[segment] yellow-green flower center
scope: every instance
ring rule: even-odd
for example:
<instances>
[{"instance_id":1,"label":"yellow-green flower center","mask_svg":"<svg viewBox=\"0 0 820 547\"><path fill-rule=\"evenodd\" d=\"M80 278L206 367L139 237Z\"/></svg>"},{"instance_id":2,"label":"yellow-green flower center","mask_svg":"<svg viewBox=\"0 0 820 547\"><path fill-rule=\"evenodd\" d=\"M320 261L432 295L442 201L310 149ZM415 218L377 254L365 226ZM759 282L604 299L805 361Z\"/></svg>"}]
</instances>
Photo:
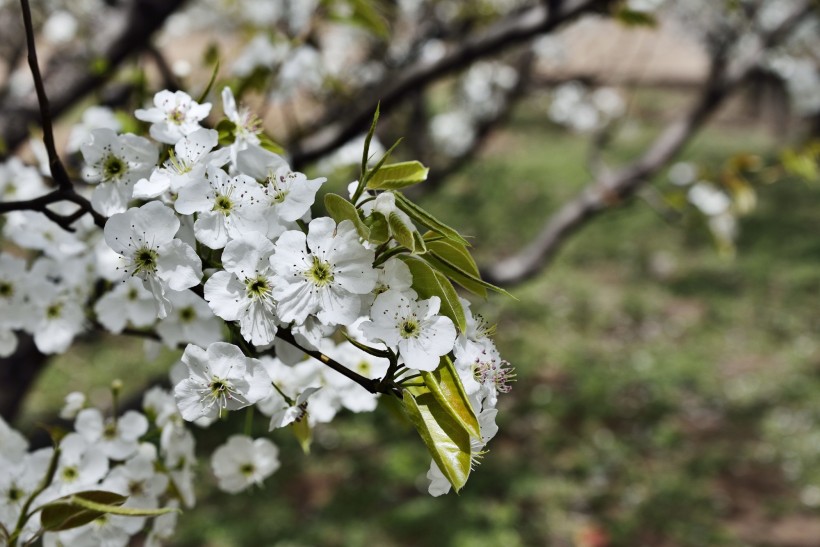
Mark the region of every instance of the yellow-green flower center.
<instances>
[{"instance_id":1,"label":"yellow-green flower center","mask_svg":"<svg viewBox=\"0 0 820 547\"><path fill-rule=\"evenodd\" d=\"M307 273L307 277L317 286L322 287L332 283L334 279L333 271L331 266L328 262L324 262L319 259L320 258L313 256L313 264Z\"/></svg>"},{"instance_id":2,"label":"yellow-green flower center","mask_svg":"<svg viewBox=\"0 0 820 547\"><path fill-rule=\"evenodd\" d=\"M62 303L54 303L46 308L46 315L48 319L56 319L60 317L62 312Z\"/></svg>"},{"instance_id":3,"label":"yellow-green flower center","mask_svg":"<svg viewBox=\"0 0 820 547\"><path fill-rule=\"evenodd\" d=\"M190 322L194 320L196 316L195 310L190 306L188 306L179 310L179 315L181 322L186 323Z\"/></svg>"},{"instance_id":4,"label":"yellow-green flower center","mask_svg":"<svg viewBox=\"0 0 820 547\"><path fill-rule=\"evenodd\" d=\"M0 281L0 297L4 298L8 298L14 295L14 288L12 284L6 281Z\"/></svg>"},{"instance_id":5,"label":"yellow-green flower center","mask_svg":"<svg viewBox=\"0 0 820 547\"><path fill-rule=\"evenodd\" d=\"M417 321L413 318L409 318L404 321L400 324L400 335L405 339L418 337L419 333L419 325Z\"/></svg>"},{"instance_id":6,"label":"yellow-green flower center","mask_svg":"<svg viewBox=\"0 0 820 547\"><path fill-rule=\"evenodd\" d=\"M118 179L126 170L125 162L113 154L106 157L103 164L103 179L107 181Z\"/></svg>"},{"instance_id":7,"label":"yellow-green flower center","mask_svg":"<svg viewBox=\"0 0 820 547\"><path fill-rule=\"evenodd\" d=\"M266 298L271 292L271 288L266 278L261 276L250 278L246 281L246 296L253 299Z\"/></svg>"},{"instance_id":8,"label":"yellow-green flower center","mask_svg":"<svg viewBox=\"0 0 820 547\"><path fill-rule=\"evenodd\" d=\"M213 210L221 213L225 215L229 215L233 207L233 204L230 198L226 195L218 195L214 202Z\"/></svg>"},{"instance_id":9,"label":"yellow-green flower center","mask_svg":"<svg viewBox=\"0 0 820 547\"><path fill-rule=\"evenodd\" d=\"M134 255L134 274L138 274L142 272L152 273L156 272L158 255L155 251L147 247L141 247Z\"/></svg>"}]
</instances>

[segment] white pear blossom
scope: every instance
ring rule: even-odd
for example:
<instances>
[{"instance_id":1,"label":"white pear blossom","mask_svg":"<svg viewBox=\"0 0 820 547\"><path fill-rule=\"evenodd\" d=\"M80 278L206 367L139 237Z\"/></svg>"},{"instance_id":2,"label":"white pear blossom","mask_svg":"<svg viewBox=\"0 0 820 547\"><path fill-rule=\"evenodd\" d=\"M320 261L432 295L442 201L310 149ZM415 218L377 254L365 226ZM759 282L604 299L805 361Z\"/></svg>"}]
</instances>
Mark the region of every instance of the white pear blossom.
<instances>
[{"instance_id":1,"label":"white pear blossom","mask_svg":"<svg viewBox=\"0 0 820 547\"><path fill-rule=\"evenodd\" d=\"M373 342L382 342L390 348L398 351L409 368L425 371L431 371L437 368L441 356L445 355L452 350L456 337L456 330L452 320L444 316L439 316L440 299L434 296L427 300L415 301L409 295L394 291L388 291L376 297L370 312L371 321L362 323L361 329L367 339Z\"/></svg>"},{"instance_id":2,"label":"white pear blossom","mask_svg":"<svg viewBox=\"0 0 820 547\"><path fill-rule=\"evenodd\" d=\"M101 297L94 305L94 311L97 316L97 320L108 330L113 333L121 333L129 323L135 327L147 327L154 323L157 317L155 301L153 294L145 288L140 280L132 277L126 279Z\"/></svg>"},{"instance_id":3,"label":"white pear blossom","mask_svg":"<svg viewBox=\"0 0 820 547\"><path fill-rule=\"evenodd\" d=\"M173 309L167 317L161 320L156 327L156 331L163 343L168 347L175 348L184 343L190 343L201 346L206 346L211 342L219 340L223 337L223 324L213 313L204 299L190 291L186 290L178 292L174 291L167 294Z\"/></svg>"},{"instance_id":4,"label":"white pear blossom","mask_svg":"<svg viewBox=\"0 0 820 547\"><path fill-rule=\"evenodd\" d=\"M27 304L29 290L36 288L29 281L25 260L13 256L7 253L0 253L0 328L19 329L30 323L33 317Z\"/></svg>"},{"instance_id":5,"label":"white pear blossom","mask_svg":"<svg viewBox=\"0 0 820 547\"><path fill-rule=\"evenodd\" d=\"M125 211L132 196L134 183L140 179L149 176L158 159L158 151L152 143L144 138L132 134L118 135L111 129L103 128L91 131L91 139L82 144L81 149L85 163L82 175L87 182L98 184L92 195L92 205L96 211L107 216Z\"/></svg>"},{"instance_id":6,"label":"white pear blossom","mask_svg":"<svg viewBox=\"0 0 820 547\"><path fill-rule=\"evenodd\" d=\"M97 408L87 408L79 412L75 421L75 431L98 450L112 460L125 460L134 454L138 447L138 439L148 431L148 422L144 415L136 411L131 410L118 417L103 418L102 414Z\"/></svg>"},{"instance_id":7,"label":"white pear blossom","mask_svg":"<svg viewBox=\"0 0 820 547\"><path fill-rule=\"evenodd\" d=\"M383 263L377 270L377 282L374 291L376 295L380 294L389 290L401 292L411 292L412 279L412 275L409 268L405 262L395 257L392 257Z\"/></svg>"},{"instance_id":8,"label":"white pear blossom","mask_svg":"<svg viewBox=\"0 0 820 547\"><path fill-rule=\"evenodd\" d=\"M226 117L235 125L235 141L230 148L232 162L236 164L238 152L245 149L250 145L260 145L259 135L262 131L262 121L247 107L238 108L232 90L226 86L222 91L223 110Z\"/></svg>"},{"instance_id":9,"label":"white pear blossom","mask_svg":"<svg viewBox=\"0 0 820 547\"><path fill-rule=\"evenodd\" d=\"M170 304L166 292L168 288L179 291L195 286L202 276L201 262L195 251L188 245L174 237L180 226L180 222L169 208L155 201L111 217L105 225L104 232L106 243L125 259L124 274L141 278L156 300L158 316L162 318L166 317Z\"/></svg>"},{"instance_id":10,"label":"white pear blossom","mask_svg":"<svg viewBox=\"0 0 820 547\"><path fill-rule=\"evenodd\" d=\"M39 289L31 293L31 302L34 315L30 328L33 332L35 345L41 353L51 354L64 352L73 341L75 336L86 329L85 316L81 302L76 297L59 290L56 286L44 282Z\"/></svg>"},{"instance_id":11,"label":"white pear blossom","mask_svg":"<svg viewBox=\"0 0 820 547\"><path fill-rule=\"evenodd\" d=\"M24 164L18 157L11 157L4 163L0 163L0 201L14 201L31 199L46 194L50 188L44 183L43 178L35 167Z\"/></svg>"},{"instance_id":12,"label":"white pear blossom","mask_svg":"<svg viewBox=\"0 0 820 547\"><path fill-rule=\"evenodd\" d=\"M177 212L186 215L199 214L194 226L195 235L198 241L213 249L223 248L229 240L254 231L266 231L264 226L260 226L262 190L253 179L242 174L232 177L219 168L209 165L204 178L181 188L175 206Z\"/></svg>"},{"instance_id":13,"label":"white pear blossom","mask_svg":"<svg viewBox=\"0 0 820 547\"><path fill-rule=\"evenodd\" d=\"M229 493L238 493L255 484L260 486L264 480L279 468L278 449L271 441L265 438L253 439L243 435L232 435L226 443L215 450L211 459L212 469L218 480L219 488Z\"/></svg>"},{"instance_id":14,"label":"white pear blossom","mask_svg":"<svg viewBox=\"0 0 820 547\"><path fill-rule=\"evenodd\" d=\"M204 178L207 165L222 166L229 160L228 150L224 149L212 150L218 145L218 134L216 130L201 128L179 140L174 147L174 152L168 160L160 167L153 170L148 178L144 178L136 182L133 193L134 198L151 199L162 196L169 192L174 195L178 193L180 189Z\"/></svg>"},{"instance_id":15,"label":"white pear blossom","mask_svg":"<svg viewBox=\"0 0 820 547\"><path fill-rule=\"evenodd\" d=\"M92 105L83 112L80 123L73 125L65 147L66 151L72 153L80 151L82 146L92 138L91 135L92 131L98 129L108 129L118 133L122 128L122 124L113 111L109 107Z\"/></svg>"},{"instance_id":16,"label":"white pear blossom","mask_svg":"<svg viewBox=\"0 0 820 547\"><path fill-rule=\"evenodd\" d=\"M270 264L270 258L274 251L274 245L261 234L251 232L227 243L222 255L222 261L225 271L218 271L207 282L204 289L205 297L214 313L227 321L239 321L242 337L256 346L263 346L272 343L277 330L275 311L275 305L272 294L274 285L273 274Z\"/></svg>"},{"instance_id":17,"label":"white pear blossom","mask_svg":"<svg viewBox=\"0 0 820 547\"><path fill-rule=\"evenodd\" d=\"M74 391L68 394L64 400L64 404L59 413L59 417L66 420L71 420L75 419L80 410L84 409L86 402L86 396L81 392Z\"/></svg>"},{"instance_id":18,"label":"white pear blossom","mask_svg":"<svg viewBox=\"0 0 820 547\"><path fill-rule=\"evenodd\" d=\"M155 508L159 506L159 499L166 489L169 481L167 474L156 472L155 463L157 459L156 447L148 443L143 443L137 452L121 465L114 467L103 482L102 488L110 491L119 493L128 497L124 505L128 507L149 508Z\"/></svg>"},{"instance_id":19,"label":"white pear blossom","mask_svg":"<svg viewBox=\"0 0 820 547\"><path fill-rule=\"evenodd\" d=\"M154 108L136 110L134 115L137 119L151 123L150 134L157 141L173 145L183 137L189 135L201 127L199 122L206 118L209 114L211 109L211 103L199 104L183 91L172 92L164 89L154 96Z\"/></svg>"},{"instance_id":20,"label":"white pear blossom","mask_svg":"<svg viewBox=\"0 0 820 547\"><path fill-rule=\"evenodd\" d=\"M305 218L315 200L316 193L327 178L308 179L304 174L292 171L283 158L258 146L250 146L237 154L237 162L239 169L261 183L264 191L264 216L268 224L267 236L271 238L277 237L296 220Z\"/></svg>"},{"instance_id":21,"label":"white pear blossom","mask_svg":"<svg viewBox=\"0 0 820 547\"><path fill-rule=\"evenodd\" d=\"M7 238L23 248L43 251L48 256L60 259L71 256L76 256L87 251L87 245L77 237L77 234L66 231L39 211L14 211L7 215L3 233Z\"/></svg>"},{"instance_id":22,"label":"white pear blossom","mask_svg":"<svg viewBox=\"0 0 820 547\"><path fill-rule=\"evenodd\" d=\"M275 274L274 296L278 302L278 313L282 321L301 323L312 314L325 324L346 324L356 319L360 313L362 296L371 292L375 286L377 274L373 267L374 251L365 248L360 242L354 225L348 219L337 225L332 219L324 217L311 221L307 237L302 231L286 231L276 242L276 251L271 261Z\"/></svg>"},{"instance_id":23,"label":"white pear blossom","mask_svg":"<svg viewBox=\"0 0 820 547\"><path fill-rule=\"evenodd\" d=\"M728 195L713 184L705 181L699 181L690 188L687 194L688 200L700 210L704 215L711 216L716 216L728 211L731 205L731 200Z\"/></svg>"},{"instance_id":24,"label":"white pear blossom","mask_svg":"<svg viewBox=\"0 0 820 547\"><path fill-rule=\"evenodd\" d=\"M54 479L49 489L53 491L57 497L84 490L97 484L107 473L109 469L108 458L91 443L78 433L70 433L60 441L61 452Z\"/></svg>"},{"instance_id":25,"label":"white pear blossom","mask_svg":"<svg viewBox=\"0 0 820 547\"><path fill-rule=\"evenodd\" d=\"M259 360L245 357L238 347L222 342L215 342L205 349L192 345L187 346L181 360L187 365L189 376L175 386L174 393L182 417L187 421L192 421L202 417L216 418L223 410L237 410L270 396L273 390L269 377Z\"/></svg>"}]
</instances>

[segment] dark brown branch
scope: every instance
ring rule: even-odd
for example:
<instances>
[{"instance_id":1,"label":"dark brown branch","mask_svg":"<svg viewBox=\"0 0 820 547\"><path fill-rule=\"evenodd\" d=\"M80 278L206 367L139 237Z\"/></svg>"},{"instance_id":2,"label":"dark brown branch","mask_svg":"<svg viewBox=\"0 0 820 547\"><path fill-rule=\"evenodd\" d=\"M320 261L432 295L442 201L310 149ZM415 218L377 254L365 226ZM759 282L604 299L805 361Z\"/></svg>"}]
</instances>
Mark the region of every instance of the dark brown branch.
<instances>
[{"instance_id":1,"label":"dark brown branch","mask_svg":"<svg viewBox=\"0 0 820 547\"><path fill-rule=\"evenodd\" d=\"M398 389L392 382L382 382L377 379L370 379L357 373L319 351L307 349L300 345L291 332L286 329L279 329L276 334L276 337L292 345L311 357L315 358L330 368L359 385L371 393L375 393L396 394Z\"/></svg>"},{"instance_id":2,"label":"dark brown branch","mask_svg":"<svg viewBox=\"0 0 820 547\"><path fill-rule=\"evenodd\" d=\"M489 282L499 285L512 285L532 278L549 264L568 237L583 226L592 218L630 197L675 157L707 120L754 70L765 51L784 37L812 9L809 2L803 2L778 28L764 34L759 34L757 47L746 51L730 63L719 54L713 60L712 69L697 100L686 114L666 128L641 157L631 164L614 173L605 173L591 183L576 197L567 203L549 219L534 240L518 253L484 270L482 274Z\"/></svg>"},{"instance_id":3,"label":"dark brown branch","mask_svg":"<svg viewBox=\"0 0 820 547\"><path fill-rule=\"evenodd\" d=\"M74 231L71 225L86 213L92 215L95 224L101 228L105 226L107 218L94 210L86 198L76 193L72 185L64 189L62 187L42 196L28 200L5 202L0 202L0 214L15 211L21 211L28 210L41 212L64 229L68 231ZM62 215L48 209L48 205L66 201L76 204L79 208L71 214Z\"/></svg>"},{"instance_id":4,"label":"dark brown branch","mask_svg":"<svg viewBox=\"0 0 820 547\"><path fill-rule=\"evenodd\" d=\"M28 55L28 62L34 81L40 112L40 122L43 129L43 139L47 153L52 177L62 191L67 191L73 187L66 171L57 153L54 138L52 119L50 108L39 67L36 50L35 39L30 7L28 0L21 0L21 4L25 29Z\"/></svg>"},{"instance_id":5,"label":"dark brown branch","mask_svg":"<svg viewBox=\"0 0 820 547\"><path fill-rule=\"evenodd\" d=\"M514 14L466 39L456 48L435 62L421 61L414 65L402 67L397 73L391 74L383 80L386 84L384 88L368 90L362 94L368 99L351 108L351 114L339 121L335 118L322 120L316 125L322 129L297 142L290 144L292 166L297 169L326 154L368 128L378 102L383 112L393 108L409 95L445 76L467 66L478 59L498 54L538 35L550 32L559 26L585 13L605 9L612 0L570 0L560 3L560 12L551 13L541 4L523 12Z\"/></svg>"},{"instance_id":6,"label":"dark brown branch","mask_svg":"<svg viewBox=\"0 0 820 547\"><path fill-rule=\"evenodd\" d=\"M64 55L58 54L48 63L51 68L42 80L50 101L50 114L57 117L108 80L120 64L129 57L145 48L153 35L164 23L167 18L184 4L186 0L133 0L128 3L127 12L120 15L128 22L122 25L122 31L110 41L95 65L107 67L102 73L92 70L90 59L68 54ZM26 98L16 101L7 101L0 109L0 142L5 143L6 154L10 154L29 137L29 126L40 121L41 115L37 106Z\"/></svg>"}]
</instances>

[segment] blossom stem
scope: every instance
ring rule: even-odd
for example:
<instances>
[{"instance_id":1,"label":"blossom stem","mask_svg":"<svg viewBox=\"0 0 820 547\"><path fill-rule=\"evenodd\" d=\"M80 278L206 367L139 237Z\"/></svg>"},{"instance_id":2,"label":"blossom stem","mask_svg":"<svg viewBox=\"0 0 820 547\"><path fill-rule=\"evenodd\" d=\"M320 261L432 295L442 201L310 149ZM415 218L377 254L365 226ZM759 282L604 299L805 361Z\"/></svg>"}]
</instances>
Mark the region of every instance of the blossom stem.
<instances>
[{"instance_id":1,"label":"blossom stem","mask_svg":"<svg viewBox=\"0 0 820 547\"><path fill-rule=\"evenodd\" d=\"M26 523L29 519L39 508L34 511L29 512L30 507L34 501L52 482L56 473L61 451L59 447L55 447L47 471L38 487L31 494L26 501L21 510L18 520L9 540L10 547L16 547L18 539Z\"/></svg>"},{"instance_id":2,"label":"blossom stem","mask_svg":"<svg viewBox=\"0 0 820 547\"><path fill-rule=\"evenodd\" d=\"M358 384L371 393L400 394L400 390L391 379L389 382L371 379L361 375L355 372L321 352L305 348L298 343L291 332L286 329L279 329L276 334L277 337L285 341L339 373Z\"/></svg>"}]
</instances>

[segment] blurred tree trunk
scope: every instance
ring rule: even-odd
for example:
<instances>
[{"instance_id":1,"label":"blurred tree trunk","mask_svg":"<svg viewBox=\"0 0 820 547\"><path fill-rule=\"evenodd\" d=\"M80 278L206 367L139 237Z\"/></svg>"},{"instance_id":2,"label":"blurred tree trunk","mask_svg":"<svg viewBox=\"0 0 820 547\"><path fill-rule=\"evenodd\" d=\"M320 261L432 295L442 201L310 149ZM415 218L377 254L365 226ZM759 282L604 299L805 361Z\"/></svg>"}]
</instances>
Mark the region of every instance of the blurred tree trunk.
<instances>
[{"instance_id":1,"label":"blurred tree trunk","mask_svg":"<svg viewBox=\"0 0 820 547\"><path fill-rule=\"evenodd\" d=\"M0 416L9 423L13 423L18 416L27 395L40 373L48 363L49 357L37 350L31 336L24 334L18 334L19 344L14 354L7 358L0 359Z\"/></svg>"}]
</instances>

